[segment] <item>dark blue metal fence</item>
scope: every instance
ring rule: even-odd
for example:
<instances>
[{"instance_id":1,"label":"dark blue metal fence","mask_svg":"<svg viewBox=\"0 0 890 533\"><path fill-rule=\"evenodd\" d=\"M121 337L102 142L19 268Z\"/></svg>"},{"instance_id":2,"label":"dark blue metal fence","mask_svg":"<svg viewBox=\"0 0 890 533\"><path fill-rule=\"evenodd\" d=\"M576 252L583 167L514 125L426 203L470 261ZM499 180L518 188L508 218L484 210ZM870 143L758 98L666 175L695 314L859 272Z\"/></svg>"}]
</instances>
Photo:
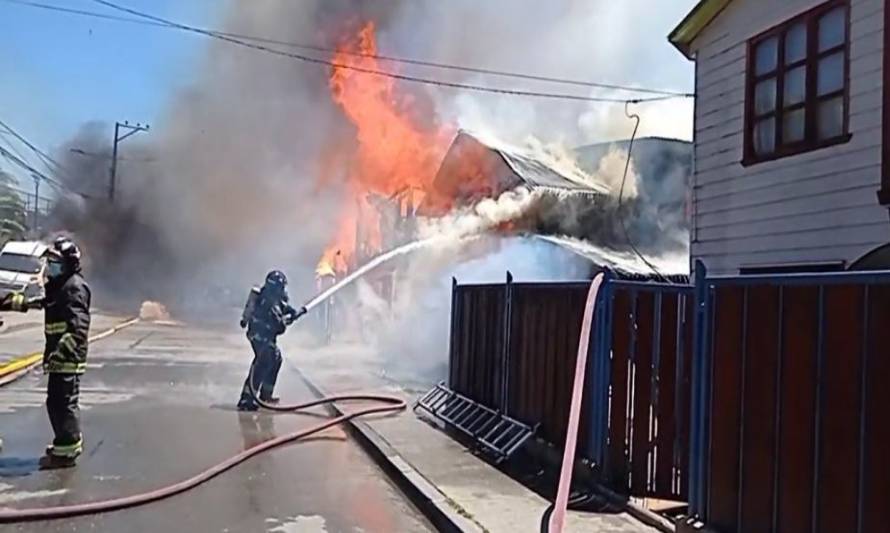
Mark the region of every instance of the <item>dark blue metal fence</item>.
<instances>
[{"instance_id":1,"label":"dark blue metal fence","mask_svg":"<svg viewBox=\"0 0 890 533\"><path fill-rule=\"evenodd\" d=\"M595 315L578 454L591 460L601 471L603 481L624 494L690 501L690 514L720 532L767 532L884 531L883 507L890 488L890 417L885 416L890 397L890 272L709 278L699 263L694 285L646 283L609 278L603 286ZM452 345L452 384L462 392L541 430L538 435L559 447L564 438L586 283L516 284L455 288Z\"/></svg>"},{"instance_id":2,"label":"dark blue metal fence","mask_svg":"<svg viewBox=\"0 0 890 533\"><path fill-rule=\"evenodd\" d=\"M598 465L612 488L625 494L675 499L685 499L688 452L689 375L691 366L692 286L684 283L662 284L616 279L608 274L597 303L591 335L588 369L579 432L578 453ZM503 413L538 428L538 436L559 447L564 443L582 318L589 283L513 283L509 276L505 285L454 285L453 302L450 382L451 388Z\"/></svg>"},{"instance_id":3,"label":"dark blue metal fence","mask_svg":"<svg viewBox=\"0 0 890 533\"><path fill-rule=\"evenodd\" d=\"M884 510L890 489L890 456L890 417L885 416L890 400L890 334L890 273L846 273L708 278L701 263L696 267L696 344L693 373L693 399L690 456L690 512L718 532L857 532L887 531Z\"/></svg>"},{"instance_id":4,"label":"dark blue metal fence","mask_svg":"<svg viewBox=\"0 0 890 533\"><path fill-rule=\"evenodd\" d=\"M671 284L610 280L604 285L603 296L597 308L596 341L589 377L589 387L592 419L589 457L600 467L604 480L614 490L636 496L683 500L687 491L689 397L692 345L693 286L686 284Z\"/></svg>"}]
</instances>

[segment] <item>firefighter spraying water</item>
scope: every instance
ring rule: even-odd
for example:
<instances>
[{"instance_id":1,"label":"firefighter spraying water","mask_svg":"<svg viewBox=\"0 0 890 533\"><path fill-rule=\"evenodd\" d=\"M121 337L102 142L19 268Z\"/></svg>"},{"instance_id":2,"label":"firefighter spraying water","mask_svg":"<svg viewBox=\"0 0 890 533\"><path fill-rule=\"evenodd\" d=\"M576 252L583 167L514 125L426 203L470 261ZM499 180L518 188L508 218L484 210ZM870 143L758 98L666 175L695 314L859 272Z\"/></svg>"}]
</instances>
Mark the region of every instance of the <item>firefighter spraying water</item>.
<instances>
[{"instance_id":1,"label":"firefighter spraying water","mask_svg":"<svg viewBox=\"0 0 890 533\"><path fill-rule=\"evenodd\" d=\"M243 404L247 410L256 410L259 406L275 411L294 412L325 404L337 402L372 402L377 404L350 411L308 428L289 433L258 444L183 481L138 494L86 503L27 509L0 509L0 524L55 519L94 514L139 506L173 496L198 486L256 455L276 447L303 439L326 429L358 417L402 411L407 407L403 399L393 396L370 394L357 394L333 396L301 404L279 406L272 395L281 356L276 344L277 337L300 317L363 275L387 261L440 240L436 237L410 243L379 256L312 299L303 307L296 309L289 304L286 290L287 278L279 271L270 271L262 288L252 288L242 314L241 325L248 329L248 336L256 354L238 406ZM16 300L16 305L23 305L23 301Z\"/></svg>"},{"instance_id":2,"label":"firefighter spraying water","mask_svg":"<svg viewBox=\"0 0 890 533\"><path fill-rule=\"evenodd\" d=\"M247 378L242 389L241 397L238 403L238 409L244 411L256 411L259 407L255 394L264 404L277 404L278 400L273 394L282 361L281 353L277 343L277 337L284 333L285 329L308 311L305 307L296 309L290 305L286 288L288 279L282 272L274 270L268 273L262 288L252 288L243 312L240 324L242 328L247 328L247 336L255 355Z\"/></svg>"}]
</instances>

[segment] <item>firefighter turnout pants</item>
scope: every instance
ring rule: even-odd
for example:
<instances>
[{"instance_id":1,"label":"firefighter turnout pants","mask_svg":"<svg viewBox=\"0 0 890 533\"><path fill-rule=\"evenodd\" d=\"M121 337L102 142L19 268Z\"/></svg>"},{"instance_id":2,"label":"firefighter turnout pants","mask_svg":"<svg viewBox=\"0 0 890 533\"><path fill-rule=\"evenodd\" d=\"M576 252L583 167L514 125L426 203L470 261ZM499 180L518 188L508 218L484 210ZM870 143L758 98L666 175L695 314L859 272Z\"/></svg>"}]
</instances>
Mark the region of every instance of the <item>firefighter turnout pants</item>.
<instances>
[{"instance_id":1,"label":"firefighter turnout pants","mask_svg":"<svg viewBox=\"0 0 890 533\"><path fill-rule=\"evenodd\" d=\"M80 374L56 373L49 373L46 405L49 418L55 436L50 453L57 456L69 458L74 458L81 454L83 447L83 442L80 425L80 410L79 406Z\"/></svg>"},{"instance_id":2,"label":"firefighter turnout pants","mask_svg":"<svg viewBox=\"0 0 890 533\"><path fill-rule=\"evenodd\" d=\"M267 401L272 398L278 375L282 362L282 358L280 350L275 342L251 338L250 342L254 353L254 358L251 364L250 371L242 389L239 405L251 406L255 404L250 387L256 392L261 400Z\"/></svg>"}]
</instances>

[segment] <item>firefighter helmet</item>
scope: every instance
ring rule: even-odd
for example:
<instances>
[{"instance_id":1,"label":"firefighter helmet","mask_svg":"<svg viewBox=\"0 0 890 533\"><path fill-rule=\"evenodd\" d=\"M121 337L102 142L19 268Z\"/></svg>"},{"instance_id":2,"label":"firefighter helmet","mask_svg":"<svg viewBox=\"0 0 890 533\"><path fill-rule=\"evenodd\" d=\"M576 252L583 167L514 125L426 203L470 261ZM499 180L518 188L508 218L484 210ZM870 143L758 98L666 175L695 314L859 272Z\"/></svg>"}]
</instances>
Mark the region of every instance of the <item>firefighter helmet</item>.
<instances>
[{"instance_id":1,"label":"firefighter helmet","mask_svg":"<svg viewBox=\"0 0 890 533\"><path fill-rule=\"evenodd\" d=\"M265 280L265 284L270 287L275 288L282 288L286 287L287 283L287 279L284 273L277 270L273 270L268 273Z\"/></svg>"},{"instance_id":2,"label":"firefighter helmet","mask_svg":"<svg viewBox=\"0 0 890 533\"><path fill-rule=\"evenodd\" d=\"M62 263L68 271L75 271L79 269L81 260L81 252L78 246L68 237L58 237L53 243L48 251L49 255Z\"/></svg>"}]
</instances>

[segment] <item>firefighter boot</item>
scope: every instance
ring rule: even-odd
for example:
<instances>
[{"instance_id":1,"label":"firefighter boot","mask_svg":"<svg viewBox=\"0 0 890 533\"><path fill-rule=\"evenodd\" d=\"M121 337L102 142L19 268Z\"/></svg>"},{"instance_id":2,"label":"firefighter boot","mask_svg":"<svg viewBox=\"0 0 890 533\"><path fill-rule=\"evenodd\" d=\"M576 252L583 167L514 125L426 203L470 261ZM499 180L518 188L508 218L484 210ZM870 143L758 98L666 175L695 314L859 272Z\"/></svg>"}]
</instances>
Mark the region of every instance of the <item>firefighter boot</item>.
<instances>
[{"instance_id":1,"label":"firefighter boot","mask_svg":"<svg viewBox=\"0 0 890 533\"><path fill-rule=\"evenodd\" d=\"M251 412L257 411L260 406L253 401L242 400L238 402L237 407L238 411Z\"/></svg>"},{"instance_id":2,"label":"firefighter boot","mask_svg":"<svg viewBox=\"0 0 890 533\"><path fill-rule=\"evenodd\" d=\"M50 453L50 454L45 455L39 459L39 470L49 470L66 468L70 468L76 466L76 456L63 456Z\"/></svg>"}]
</instances>

